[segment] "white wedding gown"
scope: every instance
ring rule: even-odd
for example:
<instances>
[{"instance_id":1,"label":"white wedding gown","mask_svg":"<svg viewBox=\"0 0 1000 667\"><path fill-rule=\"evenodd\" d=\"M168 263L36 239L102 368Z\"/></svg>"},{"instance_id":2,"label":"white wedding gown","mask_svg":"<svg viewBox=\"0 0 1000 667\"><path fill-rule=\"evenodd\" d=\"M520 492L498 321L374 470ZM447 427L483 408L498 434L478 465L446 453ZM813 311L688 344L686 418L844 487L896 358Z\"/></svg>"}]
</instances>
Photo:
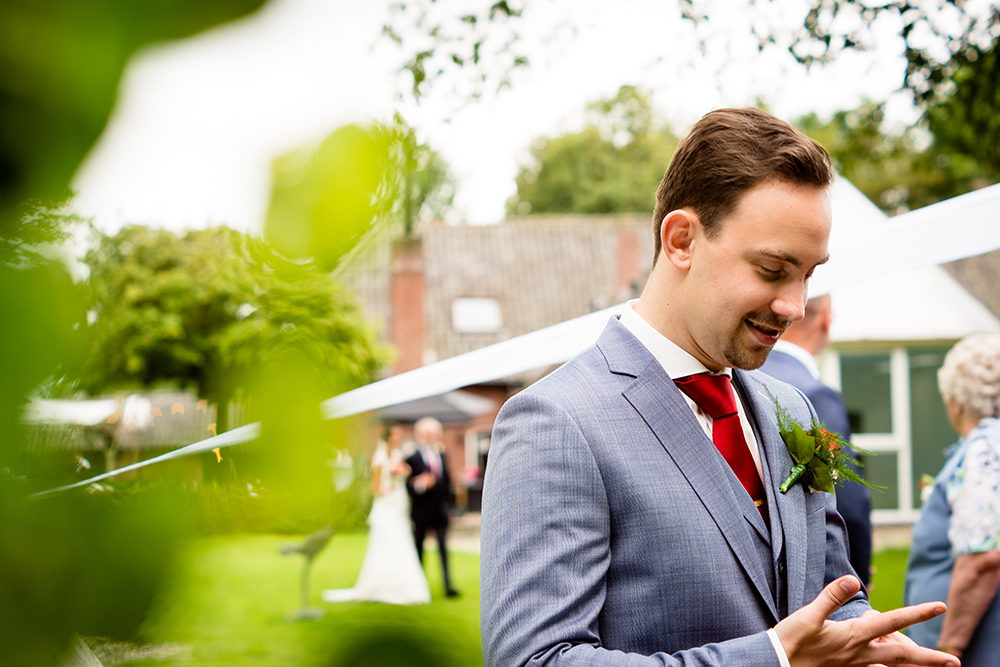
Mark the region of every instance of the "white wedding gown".
<instances>
[{"instance_id":1,"label":"white wedding gown","mask_svg":"<svg viewBox=\"0 0 1000 667\"><path fill-rule=\"evenodd\" d=\"M430 602L429 588L415 549L409 511L410 503L405 484L405 478L390 474L393 465L402 462L402 454L399 449L390 450L381 442L373 455L372 467L380 467L380 494L376 495L367 521L369 530L367 550L355 586L348 589L330 589L323 591L322 597L326 602L371 601L395 604L421 604Z\"/></svg>"}]
</instances>

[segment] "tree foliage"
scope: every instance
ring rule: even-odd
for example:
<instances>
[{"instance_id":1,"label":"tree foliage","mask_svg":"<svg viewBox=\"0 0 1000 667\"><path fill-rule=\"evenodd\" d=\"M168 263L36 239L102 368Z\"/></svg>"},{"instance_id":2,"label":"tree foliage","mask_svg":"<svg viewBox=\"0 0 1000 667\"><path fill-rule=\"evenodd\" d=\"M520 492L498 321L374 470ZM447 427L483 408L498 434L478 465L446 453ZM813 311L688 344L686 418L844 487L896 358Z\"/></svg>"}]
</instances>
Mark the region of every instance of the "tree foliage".
<instances>
[{"instance_id":1,"label":"tree foliage","mask_svg":"<svg viewBox=\"0 0 1000 667\"><path fill-rule=\"evenodd\" d=\"M399 142L399 134L392 128L377 123L367 127L349 125L338 128L317 147L306 147L277 158L273 163L272 194L264 231L265 236L281 253L294 258L314 257L326 270L331 270L381 216L389 211L398 196L398 179L393 175L398 168L393 159L393 150Z\"/></svg>"},{"instance_id":2,"label":"tree foliage","mask_svg":"<svg viewBox=\"0 0 1000 667\"><path fill-rule=\"evenodd\" d=\"M838 112L825 124L813 113L797 121L799 127L828 150L838 171L888 214L892 215L914 209L971 191L992 183L991 172L973 157L956 151L923 128L911 127L902 132L891 132L884 127L884 104L867 102L857 109Z\"/></svg>"},{"instance_id":3,"label":"tree foliage","mask_svg":"<svg viewBox=\"0 0 1000 667\"><path fill-rule=\"evenodd\" d=\"M55 246L65 241L70 236L72 224L83 222L79 217L64 212L65 202L54 202L48 205L40 203L34 205L24 204L14 207L13 219L8 223L4 235L0 235L0 265L22 270L49 265L50 260L42 250L47 246Z\"/></svg>"},{"instance_id":4,"label":"tree foliage","mask_svg":"<svg viewBox=\"0 0 1000 667\"><path fill-rule=\"evenodd\" d=\"M845 53L894 48L883 40L887 31L899 34L898 49L906 64L901 83L925 114L923 120L948 153L968 155L995 175L1000 173L1000 117L996 113L1000 84L996 51L1000 38L1000 5L982 0L887 0L872 3L867 0L804 0L798 4L780 0L679 0L679 17L696 26L703 54L717 45L717 30L699 30L716 26L723 16L738 11L747 13L746 29L757 39L758 49L785 49L804 67L828 64ZM424 95L432 84L459 70L470 70L476 97L493 84L498 90L510 84L510 73L529 62L520 48L518 25L531 19L536 4L524 0L516 4L486 0L471 5L477 12L461 15L433 0L409 3L396 3L386 27L386 34L402 47L414 96ZM597 143L581 139L572 151L594 154Z\"/></svg>"},{"instance_id":5,"label":"tree foliage","mask_svg":"<svg viewBox=\"0 0 1000 667\"><path fill-rule=\"evenodd\" d=\"M938 156L955 156L958 163L954 168L960 182L969 176L972 161L994 177L1000 173L1000 125L996 113L1000 79L996 51L1000 38L1000 8L995 3L958 0L891 0L874 3L863 0L809 0L797 6L803 13L788 21L775 19L797 9L780 0L748 0L742 5L752 15L748 26L758 41L759 49L786 48L799 63L807 67L829 63L846 53L874 50L878 36L889 30L898 30L900 54L907 61L900 87L910 92L917 106L924 112L922 123L934 134ZM731 11L731 6L708 0L680 0L682 16L696 24L709 23L723 11ZM944 184L913 184L917 190L948 190ZM949 171L947 164L937 176L924 174L916 180L932 181ZM937 195L927 197L917 196L914 202L933 200ZM878 46L885 49L884 39Z\"/></svg>"},{"instance_id":6,"label":"tree foliage","mask_svg":"<svg viewBox=\"0 0 1000 667\"><path fill-rule=\"evenodd\" d=\"M1000 107L1000 36L997 36L988 48L968 47L954 56L949 64L952 86L943 86L929 104L926 116L928 126L939 146L970 157L979 162L994 182L1000 179L1000 116L997 112Z\"/></svg>"},{"instance_id":7,"label":"tree foliage","mask_svg":"<svg viewBox=\"0 0 1000 667\"><path fill-rule=\"evenodd\" d=\"M69 375L82 390L95 394L114 389L167 385L196 388L200 396L220 403L220 420L225 402L239 389L250 389L260 369L293 350L318 370L328 396L368 381L386 361L385 351L378 346L357 305L313 262L292 262L278 255L266 244L224 227L189 232L182 237L169 231L129 225L114 236L104 236L85 259L90 269L88 322L82 329L87 353Z\"/></svg>"},{"instance_id":8,"label":"tree foliage","mask_svg":"<svg viewBox=\"0 0 1000 667\"><path fill-rule=\"evenodd\" d=\"M899 52L907 62L901 87L911 91L917 102L924 107L953 88L962 61L975 61L978 55L990 51L1000 35L1000 8L994 2L960 0L882 0L805 0L799 4L780 0L743 0L735 5L731 0L678 0L678 17L700 27L736 10L748 12L747 30L757 39L758 49L785 48L797 62L807 67L830 63L846 52L873 50L886 28L899 32ZM468 70L474 86L469 97L476 98L489 86L498 90L510 85L512 71L530 64L520 42L519 24L532 19L532 10L539 3L480 0L457 10L433 0L393 3L384 28L385 35L399 46L407 63L402 67L414 95L417 99L440 80L462 69ZM709 49L708 32L702 32L701 50Z\"/></svg>"},{"instance_id":9,"label":"tree foliage","mask_svg":"<svg viewBox=\"0 0 1000 667\"><path fill-rule=\"evenodd\" d=\"M846 52L872 50L880 33L877 28L884 26L899 30L901 54L907 59L902 87L912 92L918 103L926 104L950 86L955 74L954 60L988 48L1000 34L1000 12L994 3L959 0L888 0L874 3L866 0L810 0L794 5L778 0L745 0L743 4L751 13L749 28L758 41L761 50L775 46L786 48L797 61L807 67L831 62ZM719 3L712 0L680 0L681 17L696 23L709 22L723 11L732 11L732 3ZM789 21L776 22L775 17L785 17L789 12L802 12ZM789 30L784 25L798 26Z\"/></svg>"},{"instance_id":10,"label":"tree foliage","mask_svg":"<svg viewBox=\"0 0 1000 667\"><path fill-rule=\"evenodd\" d=\"M632 86L623 86L614 97L597 101L587 107L588 122L582 131L537 140L531 150L532 162L521 168L516 178L517 194L507 204L508 215L532 213L599 213L652 211L657 186L679 141L666 123L657 123L649 94Z\"/></svg>"},{"instance_id":11,"label":"tree foliage","mask_svg":"<svg viewBox=\"0 0 1000 667\"><path fill-rule=\"evenodd\" d=\"M343 256L371 229L381 223L402 222L408 235L416 220L443 213L452 202L453 188L447 165L441 156L427 145L417 143L412 129L398 116L391 124L375 123L368 126L349 125L339 128L317 146L308 146L291 151L273 161L272 195L264 230L265 238L287 257L313 258L326 270L334 269Z\"/></svg>"},{"instance_id":12,"label":"tree foliage","mask_svg":"<svg viewBox=\"0 0 1000 667\"><path fill-rule=\"evenodd\" d=\"M441 155L427 144L417 142L412 128L408 127L401 117L397 116L396 125L400 137L394 161L399 165L397 171L399 198L394 217L402 221L404 235L409 236L413 231L416 224L445 216L450 209L454 198L455 184L447 163Z\"/></svg>"},{"instance_id":13,"label":"tree foliage","mask_svg":"<svg viewBox=\"0 0 1000 667\"><path fill-rule=\"evenodd\" d=\"M399 68L408 81L408 93L418 100L450 72L464 70L470 73L469 84L460 91L461 96L476 100L490 89L500 90L510 85L513 72L528 65L528 58L519 48L520 37L517 25L527 3L522 0L489 0L467 3L456 13L454 4L438 3L434 0L413 0L406 2L394 2L383 30L384 35L400 47L405 63Z\"/></svg>"}]
</instances>

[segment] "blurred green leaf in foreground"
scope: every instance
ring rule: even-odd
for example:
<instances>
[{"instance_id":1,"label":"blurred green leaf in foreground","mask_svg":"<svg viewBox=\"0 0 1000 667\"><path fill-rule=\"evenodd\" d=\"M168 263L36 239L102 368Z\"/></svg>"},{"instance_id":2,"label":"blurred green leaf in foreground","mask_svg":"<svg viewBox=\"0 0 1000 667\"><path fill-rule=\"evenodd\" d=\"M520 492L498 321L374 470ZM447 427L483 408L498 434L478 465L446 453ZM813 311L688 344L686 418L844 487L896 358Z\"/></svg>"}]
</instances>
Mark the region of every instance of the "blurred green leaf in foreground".
<instances>
[{"instance_id":1,"label":"blurred green leaf in foreground","mask_svg":"<svg viewBox=\"0 0 1000 667\"><path fill-rule=\"evenodd\" d=\"M142 44L188 36L218 23L241 17L258 8L263 0L154 0L138 3L127 0L13 0L0 4L0 307L4 315L0 329L5 361L0 378L0 661L6 667L53 664L75 631L97 630L124 634L139 624L158 585L177 530L168 506L150 497L147 505L124 507L80 497L31 503L24 498L30 485L19 472L15 453L21 438L20 411L29 393L71 355L72 324L79 321L79 297L64 267L35 253L36 244L59 241L63 227L38 217L40 211L55 207L68 196L67 183L105 126L126 61Z\"/></svg>"},{"instance_id":2,"label":"blurred green leaf in foreground","mask_svg":"<svg viewBox=\"0 0 1000 667\"><path fill-rule=\"evenodd\" d=\"M170 384L191 387L220 405L218 432L226 430L227 403L239 394L262 422L257 469L269 471L268 492L293 497L299 505L281 505L287 513L330 501L329 445L349 440L344 425L322 422L319 401L371 379L387 359L354 304L327 275L372 225L422 206L432 188L414 174L420 169L411 135L396 125L341 128L319 147L278 164L265 242L221 227L181 236L134 226L100 240L87 259L91 273L86 285L75 285L61 264L48 260L39 247L65 238L69 218L60 214L70 178L105 127L126 60L143 44L184 37L258 9L263 0L86 0L13 0L0 6L0 305L5 313L0 336L7 362L0 384L0 667L55 665L75 632L131 639L161 588L183 530L184 507L200 506L163 485L106 493L69 492L32 501L27 496L54 481L26 474L20 411L37 388L68 396ZM432 181L445 179L440 161Z\"/></svg>"}]
</instances>

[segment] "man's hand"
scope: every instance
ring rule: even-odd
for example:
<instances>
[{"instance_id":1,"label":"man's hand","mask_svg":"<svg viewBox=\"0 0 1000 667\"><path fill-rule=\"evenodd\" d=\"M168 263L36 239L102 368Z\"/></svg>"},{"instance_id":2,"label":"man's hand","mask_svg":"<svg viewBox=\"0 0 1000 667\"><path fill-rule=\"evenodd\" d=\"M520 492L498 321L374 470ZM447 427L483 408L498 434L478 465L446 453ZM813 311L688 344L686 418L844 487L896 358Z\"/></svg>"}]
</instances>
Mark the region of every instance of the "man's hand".
<instances>
[{"instance_id":1,"label":"man's hand","mask_svg":"<svg viewBox=\"0 0 1000 667\"><path fill-rule=\"evenodd\" d=\"M423 472L414 477L414 486L418 492L422 493L436 485L436 478L432 472Z\"/></svg>"},{"instance_id":2,"label":"man's hand","mask_svg":"<svg viewBox=\"0 0 1000 667\"><path fill-rule=\"evenodd\" d=\"M916 647L917 645L913 640L900 632L896 631L881 637L874 639L872 643L891 644L900 644L909 647ZM882 614L875 610L869 610L862 615L862 618L869 617L876 617ZM872 667L885 667L881 665L872 665Z\"/></svg>"},{"instance_id":3,"label":"man's hand","mask_svg":"<svg viewBox=\"0 0 1000 667\"><path fill-rule=\"evenodd\" d=\"M944 603L932 602L899 609L884 613L869 612L858 618L838 622L829 620L828 616L852 598L860 589L860 583L854 576L844 576L829 584L814 601L781 621L774 629L792 667L841 667L879 665L906 665L930 667L960 667L960 661L953 655L920 647L898 632L902 628L934 618L947 610Z\"/></svg>"}]
</instances>

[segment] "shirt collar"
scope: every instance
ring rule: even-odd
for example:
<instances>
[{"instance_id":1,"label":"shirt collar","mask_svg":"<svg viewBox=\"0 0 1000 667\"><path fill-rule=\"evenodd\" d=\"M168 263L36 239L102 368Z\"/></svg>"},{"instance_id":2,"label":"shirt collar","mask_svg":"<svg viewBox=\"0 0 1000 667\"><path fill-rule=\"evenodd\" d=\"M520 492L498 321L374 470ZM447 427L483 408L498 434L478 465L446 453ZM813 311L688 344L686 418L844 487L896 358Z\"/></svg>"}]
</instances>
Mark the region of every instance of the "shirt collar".
<instances>
[{"instance_id":1,"label":"shirt collar","mask_svg":"<svg viewBox=\"0 0 1000 667\"><path fill-rule=\"evenodd\" d=\"M793 343L780 339L775 343L774 351L782 352L792 357L801 363L816 380L820 380L821 376L820 370L815 358L809 351Z\"/></svg>"},{"instance_id":2,"label":"shirt collar","mask_svg":"<svg viewBox=\"0 0 1000 667\"><path fill-rule=\"evenodd\" d=\"M667 338L641 317L634 309L634 304L638 303L638 298L628 302L620 317L620 323L628 329L649 351L673 380L679 378L700 373L712 373L701 362ZM725 367L717 374L724 374L731 377L731 368Z\"/></svg>"}]
</instances>

